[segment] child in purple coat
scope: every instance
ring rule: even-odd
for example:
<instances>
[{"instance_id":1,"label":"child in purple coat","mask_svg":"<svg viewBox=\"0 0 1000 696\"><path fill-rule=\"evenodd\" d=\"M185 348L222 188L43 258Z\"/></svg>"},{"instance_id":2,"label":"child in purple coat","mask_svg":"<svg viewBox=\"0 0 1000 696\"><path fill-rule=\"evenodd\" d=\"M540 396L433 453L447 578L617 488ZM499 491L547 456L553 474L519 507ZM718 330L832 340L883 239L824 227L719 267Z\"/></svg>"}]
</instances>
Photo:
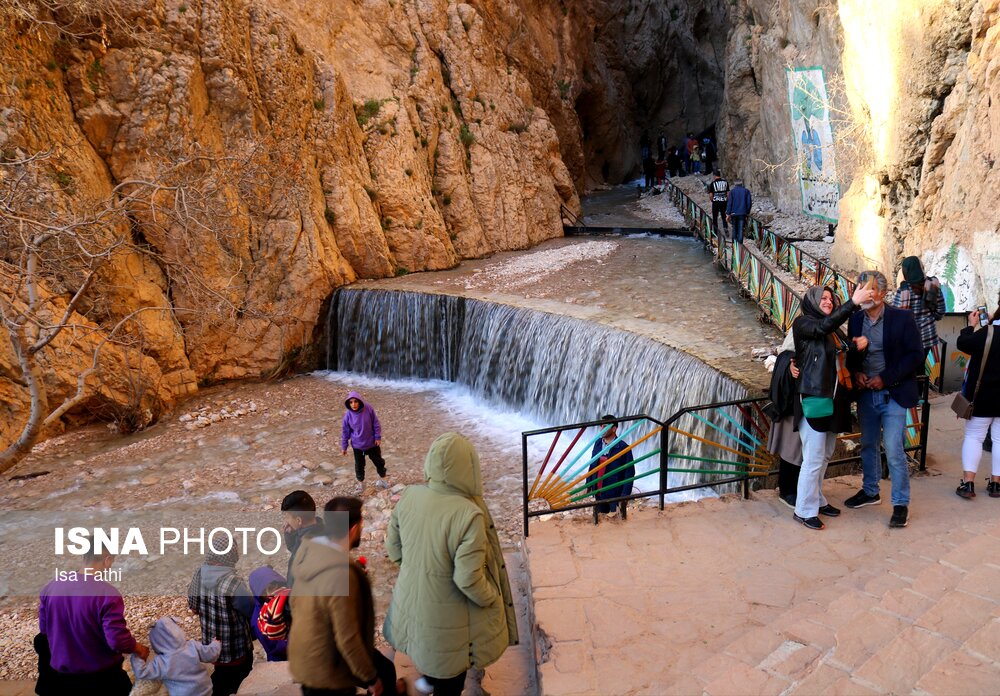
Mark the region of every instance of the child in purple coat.
<instances>
[{"instance_id":1,"label":"child in purple coat","mask_svg":"<svg viewBox=\"0 0 1000 696\"><path fill-rule=\"evenodd\" d=\"M359 496L364 490L365 466L365 457L370 457L381 479L375 484L377 488L389 488L385 463L381 453L381 425L374 409L362 401L357 391L351 391L345 401L346 412L343 419L341 445L342 455L346 455L348 444L352 447L354 456L356 477L358 481L357 490Z\"/></svg>"}]
</instances>

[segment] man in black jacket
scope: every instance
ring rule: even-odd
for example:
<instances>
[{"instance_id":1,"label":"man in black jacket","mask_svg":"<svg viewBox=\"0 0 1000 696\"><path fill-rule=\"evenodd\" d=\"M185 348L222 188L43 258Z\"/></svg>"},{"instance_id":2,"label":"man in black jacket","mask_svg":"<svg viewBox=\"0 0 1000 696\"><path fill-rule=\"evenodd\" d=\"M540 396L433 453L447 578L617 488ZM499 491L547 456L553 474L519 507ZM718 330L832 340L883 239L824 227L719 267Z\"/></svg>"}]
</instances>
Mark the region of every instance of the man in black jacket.
<instances>
[{"instance_id":1,"label":"man in black jacket","mask_svg":"<svg viewBox=\"0 0 1000 696\"><path fill-rule=\"evenodd\" d=\"M872 302L850 318L848 325L850 339L862 339L859 345L860 353L850 355L854 386L860 390L858 397L858 415L861 431L861 454L863 474L863 489L844 502L848 509L880 504L879 484L880 472L879 439L883 442L891 478L893 511L889 527L907 527L910 497L909 473L904 446L907 410L919 404L917 377L924 360L924 352L919 332L912 312L888 306L884 303L887 286L886 276L877 271L863 271L858 278L858 285L872 285L875 292Z\"/></svg>"}]
</instances>

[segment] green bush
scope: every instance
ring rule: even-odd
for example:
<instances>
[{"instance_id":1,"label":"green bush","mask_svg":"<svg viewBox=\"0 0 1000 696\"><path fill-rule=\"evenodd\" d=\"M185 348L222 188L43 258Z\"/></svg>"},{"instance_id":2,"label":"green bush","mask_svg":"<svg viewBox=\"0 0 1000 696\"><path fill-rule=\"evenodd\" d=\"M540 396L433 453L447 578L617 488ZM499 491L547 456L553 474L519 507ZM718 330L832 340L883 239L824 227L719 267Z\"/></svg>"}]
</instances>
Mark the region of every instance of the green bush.
<instances>
[{"instance_id":1,"label":"green bush","mask_svg":"<svg viewBox=\"0 0 1000 696\"><path fill-rule=\"evenodd\" d=\"M378 115L384 100L370 99L364 102L363 106L359 107L355 107L356 116L358 124L363 128L369 121Z\"/></svg>"},{"instance_id":2,"label":"green bush","mask_svg":"<svg viewBox=\"0 0 1000 696\"><path fill-rule=\"evenodd\" d=\"M460 139L463 145L468 149L476 140L475 134L470 131L468 125L462 124L460 131Z\"/></svg>"}]
</instances>

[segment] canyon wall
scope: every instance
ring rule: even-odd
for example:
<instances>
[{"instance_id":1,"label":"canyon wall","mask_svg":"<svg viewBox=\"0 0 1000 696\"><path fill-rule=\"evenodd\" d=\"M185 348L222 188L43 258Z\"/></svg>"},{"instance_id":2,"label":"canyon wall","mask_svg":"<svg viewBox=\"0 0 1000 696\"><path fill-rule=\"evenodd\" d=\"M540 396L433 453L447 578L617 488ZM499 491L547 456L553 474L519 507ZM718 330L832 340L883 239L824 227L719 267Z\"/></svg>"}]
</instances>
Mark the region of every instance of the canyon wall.
<instances>
[{"instance_id":1,"label":"canyon wall","mask_svg":"<svg viewBox=\"0 0 1000 696\"><path fill-rule=\"evenodd\" d=\"M798 211L802 206L789 105L787 70L817 66L824 70L834 144L827 156L835 157L841 192L838 227L831 255L834 265L851 272L874 267L886 273L893 287L903 256L919 255L928 273L943 279L950 310L969 310L984 301L994 308L1000 280L1000 212L991 189L997 140L992 96L997 92L995 73L998 3L992 0L836 0L740 0L730 12L733 27L726 53L726 81L719 128L720 154L730 176L743 176L752 190L771 197L780 207Z\"/></svg>"},{"instance_id":2,"label":"canyon wall","mask_svg":"<svg viewBox=\"0 0 1000 696\"><path fill-rule=\"evenodd\" d=\"M721 92L728 5L725 0L662 3L585 0L536 3L525 0L325 0L318 2L233 0L101 0L91 3L11 1L0 6L1 182L14 197L5 212L23 212L31 232L57 220L62 240L86 236L91 248L83 256L51 241L38 251L47 325L56 320L78 292L83 296L67 315L70 326L40 354L46 396L53 406L75 392L80 366L93 362L84 399L62 419L88 418L109 410L141 411L140 424L205 382L272 375L294 364L309 365L308 350L331 290L353 280L450 267L461 259L530 246L561 233L561 205L578 212L578 191L595 182L623 180L637 171L639 134L645 129L679 139L684 130L712 126ZM27 416L28 403L15 356L5 339L0 345L0 443L7 442ZM4 286L21 312L29 301L18 282L31 243L16 215L6 215L1 236ZM100 271L88 281L98 247Z\"/></svg>"}]
</instances>

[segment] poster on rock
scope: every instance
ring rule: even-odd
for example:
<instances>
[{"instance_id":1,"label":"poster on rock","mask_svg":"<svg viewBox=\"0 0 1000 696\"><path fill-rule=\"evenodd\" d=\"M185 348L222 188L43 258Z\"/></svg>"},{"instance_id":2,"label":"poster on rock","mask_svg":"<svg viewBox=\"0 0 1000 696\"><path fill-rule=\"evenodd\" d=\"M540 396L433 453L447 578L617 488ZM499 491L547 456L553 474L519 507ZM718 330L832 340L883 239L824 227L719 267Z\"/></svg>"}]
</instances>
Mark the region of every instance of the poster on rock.
<instances>
[{"instance_id":1,"label":"poster on rock","mask_svg":"<svg viewBox=\"0 0 1000 696\"><path fill-rule=\"evenodd\" d=\"M837 223L840 189L837 176L828 98L825 83L824 70L820 67L786 68L793 143L795 150L795 159L804 213L831 223Z\"/></svg>"}]
</instances>

